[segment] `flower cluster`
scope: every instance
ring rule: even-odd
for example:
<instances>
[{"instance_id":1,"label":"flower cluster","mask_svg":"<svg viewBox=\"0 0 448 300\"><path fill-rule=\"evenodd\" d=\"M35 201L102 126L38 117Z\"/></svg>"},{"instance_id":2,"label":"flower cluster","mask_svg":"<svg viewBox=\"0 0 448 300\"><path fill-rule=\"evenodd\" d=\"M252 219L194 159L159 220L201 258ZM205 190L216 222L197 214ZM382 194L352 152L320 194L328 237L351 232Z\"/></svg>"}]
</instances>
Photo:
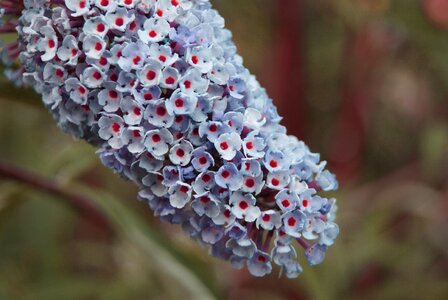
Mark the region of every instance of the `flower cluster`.
<instances>
[{"instance_id":1,"label":"flower cluster","mask_svg":"<svg viewBox=\"0 0 448 300\"><path fill-rule=\"evenodd\" d=\"M246 265L254 276L264 276L272 271L272 263L277 264L288 278L297 277L302 271L295 248L295 243L305 249L305 256L310 265L322 262L328 246L332 245L339 231L335 221L336 201L317 195L318 191L336 190L337 183L335 176L325 169L325 163L301 141L287 134L275 107L265 91L243 65L221 16L212 8L208 0L3 0L0 17L2 32L19 31L19 41L4 47L2 57L9 61L19 58L22 68L8 73L15 80L22 77L24 83L35 88L63 130L98 146L100 158L105 165L138 184L141 189L139 197L148 204L157 216L171 223L180 225L188 235L202 244L211 245L211 254L230 261L237 269Z\"/></svg>"}]
</instances>

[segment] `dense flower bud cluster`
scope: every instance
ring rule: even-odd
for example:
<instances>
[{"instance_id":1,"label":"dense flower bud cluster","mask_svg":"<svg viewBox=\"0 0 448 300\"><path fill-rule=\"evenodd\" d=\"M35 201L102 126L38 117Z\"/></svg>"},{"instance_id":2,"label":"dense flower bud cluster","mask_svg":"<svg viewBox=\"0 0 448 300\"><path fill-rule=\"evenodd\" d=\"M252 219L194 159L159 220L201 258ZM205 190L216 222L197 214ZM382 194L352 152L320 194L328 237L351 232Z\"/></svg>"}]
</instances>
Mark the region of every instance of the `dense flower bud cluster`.
<instances>
[{"instance_id":1,"label":"dense flower bud cluster","mask_svg":"<svg viewBox=\"0 0 448 300\"><path fill-rule=\"evenodd\" d=\"M316 192L334 190L338 187L334 175L325 169L325 163L302 142L286 133L275 107L253 75L245 68L221 16L212 8L208 0L1 0L1 32L18 31L20 41L4 47L2 57L9 61L19 58L21 69L7 72L16 81L22 76L24 83L35 88L63 130L98 146L100 158L105 165L138 184L141 189L139 195L162 219L181 226L192 238L203 244L211 245L211 254L230 261L237 269L246 264L251 274L262 277L272 271L272 262L280 266L286 277L297 277L301 271L294 243L305 248L305 257L311 265L320 263L340 230L334 222L336 208L335 200L319 196Z\"/></svg>"}]
</instances>

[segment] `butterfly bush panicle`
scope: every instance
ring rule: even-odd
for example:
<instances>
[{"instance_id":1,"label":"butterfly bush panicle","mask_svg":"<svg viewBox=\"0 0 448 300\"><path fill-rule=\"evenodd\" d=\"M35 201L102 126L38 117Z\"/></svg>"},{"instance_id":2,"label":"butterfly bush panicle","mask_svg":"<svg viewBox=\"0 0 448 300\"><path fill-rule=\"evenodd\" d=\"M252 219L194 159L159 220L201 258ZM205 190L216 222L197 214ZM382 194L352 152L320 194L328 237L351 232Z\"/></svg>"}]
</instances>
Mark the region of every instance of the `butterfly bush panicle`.
<instances>
[{"instance_id":1,"label":"butterfly bush panicle","mask_svg":"<svg viewBox=\"0 0 448 300\"><path fill-rule=\"evenodd\" d=\"M88 141L99 148L98 153L103 163L140 187L139 197L149 205L156 215L169 222L180 225L188 235L202 244L211 246L211 254L229 261L238 269L246 265L251 275L262 276L271 273L274 263L280 267L282 274L290 278L298 276L302 271L296 247L304 247L303 255L311 266L320 263L340 231L334 222L336 207L335 200L319 196L317 192L335 190L338 186L335 176L325 169L326 164L301 141L287 134L274 105L264 90L244 66L222 18L211 6L209 0L1 0L0 31L4 33L18 31L19 40L2 46L2 58L9 67L7 74L12 80L34 87L62 129L74 136ZM21 67L10 65L18 59Z\"/></svg>"}]
</instances>

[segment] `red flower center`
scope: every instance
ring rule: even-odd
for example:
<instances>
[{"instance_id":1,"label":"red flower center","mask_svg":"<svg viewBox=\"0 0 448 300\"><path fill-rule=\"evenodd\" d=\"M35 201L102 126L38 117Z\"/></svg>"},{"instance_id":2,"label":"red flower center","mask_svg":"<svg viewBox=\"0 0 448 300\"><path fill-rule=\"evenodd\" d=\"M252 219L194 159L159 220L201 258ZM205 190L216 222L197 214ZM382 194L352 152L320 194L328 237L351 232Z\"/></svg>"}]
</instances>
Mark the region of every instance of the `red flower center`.
<instances>
[{"instance_id":1,"label":"red flower center","mask_svg":"<svg viewBox=\"0 0 448 300\"><path fill-rule=\"evenodd\" d=\"M199 158L199 162L202 166L203 165L207 163L207 161L206 157L203 156Z\"/></svg>"},{"instance_id":2,"label":"red flower center","mask_svg":"<svg viewBox=\"0 0 448 300\"><path fill-rule=\"evenodd\" d=\"M170 85L175 83L175 79L174 78L170 76L171 77L169 77L165 80L166 84L170 84Z\"/></svg>"},{"instance_id":3,"label":"red flower center","mask_svg":"<svg viewBox=\"0 0 448 300\"><path fill-rule=\"evenodd\" d=\"M92 75L94 79L99 80L101 79L101 74L97 71L95 71Z\"/></svg>"},{"instance_id":4,"label":"red flower center","mask_svg":"<svg viewBox=\"0 0 448 300\"><path fill-rule=\"evenodd\" d=\"M99 32L104 32L105 28L105 25L102 23L98 23L100 24L97 24L96 30Z\"/></svg>"},{"instance_id":5,"label":"red flower center","mask_svg":"<svg viewBox=\"0 0 448 300\"><path fill-rule=\"evenodd\" d=\"M218 129L216 124L211 124L209 127L210 132L216 132L217 130Z\"/></svg>"},{"instance_id":6,"label":"red flower center","mask_svg":"<svg viewBox=\"0 0 448 300\"><path fill-rule=\"evenodd\" d=\"M50 48L54 48L55 46L55 41L53 40L49 40L48 43L48 47Z\"/></svg>"},{"instance_id":7,"label":"red flower center","mask_svg":"<svg viewBox=\"0 0 448 300\"><path fill-rule=\"evenodd\" d=\"M184 186L182 186L179 188L180 192L185 193L189 192L188 191L188 187Z\"/></svg>"},{"instance_id":8,"label":"red flower center","mask_svg":"<svg viewBox=\"0 0 448 300\"><path fill-rule=\"evenodd\" d=\"M140 116L141 114L141 109L137 107L136 106L133 110L133 112L136 116Z\"/></svg>"},{"instance_id":9,"label":"red flower center","mask_svg":"<svg viewBox=\"0 0 448 300\"><path fill-rule=\"evenodd\" d=\"M179 148L176 152L176 155L180 157L183 157L185 155L185 151L183 149Z\"/></svg>"},{"instance_id":10,"label":"red flower center","mask_svg":"<svg viewBox=\"0 0 448 300\"><path fill-rule=\"evenodd\" d=\"M247 180L246 178L245 184L247 187L252 188L254 187L255 183L254 179L250 178L248 178Z\"/></svg>"},{"instance_id":11,"label":"red flower center","mask_svg":"<svg viewBox=\"0 0 448 300\"><path fill-rule=\"evenodd\" d=\"M119 27L124 25L124 19L120 17L118 18L116 18L115 22L116 26L120 26Z\"/></svg>"},{"instance_id":12,"label":"red flower center","mask_svg":"<svg viewBox=\"0 0 448 300\"><path fill-rule=\"evenodd\" d=\"M133 59L133 62L135 65L139 63L141 61L141 57L137 55L137 57L136 55Z\"/></svg>"},{"instance_id":13,"label":"red flower center","mask_svg":"<svg viewBox=\"0 0 448 300\"><path fill-rule=\"evenodd\" d=\"M157 36L157 32L153 30L152 29L149 33L149 35L151 38L155 38Z\"/></svg>"},{"instance_id":14,"label":"red flower center","mask_svg":"<svg viewBox=\"0 0 448 300\"><path fill-rule=\"evenodd\" d=\"M154 134L151 138L153 142L157 143L161 141L161 137L157 134Z\"/></svg>"},{"instance_id":15,"label":"red flower center","mask_svg":"<svg viewBox=\"0 0 448 300\"><path fill-rule=\"evenodd\" d=\"M174 103L177 108L180 108L184 106L184 100L180 98L177 98Z\"/></svg>"},{"instance_id":16,"label":"red flower center","mask_svg":"<svg viewBox=\"0 0 448 300\"><path fill-rule=\"evenodd\" d=\"M297 222L295 218L291 217L290 218L289 217L287 221L288 225L288 226L292 227L296 225Z\"/></svg>"},{"instance_id":17,"label":"red flower center","mask_svg":"<svg viewBox=\"0 0 448 300\"><path fill-rule=\"evenodd\" d=\"M281 204L286 208L288 208L290 205L290 201L287 199L283 199L285 200L282 200Z\"/></svg>"},{"instance_id":18,"label":"red flower center","mask_svg":"<svg viewBox=\"0 0 448 300\"><path fill-rule=\"evenodd\" d=\"M249 206L247 202L246 201L242 201L239 203L239 207L243 210L246 210L248 207Z\"/></svg>"},{"instance_id":19,"label":"red flower center","mask_svg":"<svg viewBox=\"0 0 448 300\"><path fill-rule=\"evenodd\" d=\"M208 197L202 197L201 196L200 201L205 204L211 201L210 200Z\"/></svg>"},{"instance_id":20,"label":"red flower center","mask_svg":"<svg viewBox=\"0 0 448 300\"><path fill-rule=\"evenodd\" d=\"M221 174L224 179L226 179L230 176L230 172L228 170L224 170Z\"/></svg>"},{"instance_id":21,"label":"red flower center","mask_svg":"<svg viewBox=\"0 0 448 300\"><path fill-rule=\"evenodd\" d=\"M211 180L211 176L208 174L204 174L202 177L203 182L207 183L208 182Z\"/></svg>"},{"instance_id":22,"label":"red flower center","mask_svg":"<svg viewBox=\"0 0 448 300\"><path fill-rule=\"evenodd\" d=\"M220 148L223 150L227 150L229 147L227 142L221 142L220 144Z\"/></svg>"},{"instance_id":23,"label":"red flower center","mask_svg":"<svg viewBox=\"0 0 448 300\"><path fill-rule=\"evenodd\" d=\"M116 133L118 133L120 130L120 125L116 122L115 121L112 125L112 130Z\"/></svg>"},{"instance_id":24,"label":"red flower center","mask_svg":"<svg viewBox=\"0 0 448 300\"><path fill-rule=\"evenodd\" d=\"M108 92L110 98L117 99L118 97L118 93L115 91L111 90L110 92L109 90L109 94Z\"/></svg>"},{"instance_id":25,"label":"red flower center","mask_svg":"<svg viewBox=\"0 0 448 300\"><path fill-rule=\"evenodd\" d=\"M148 101L153 99L153 95L150 93L145 93L144 95L144 99Z\"/></svg>"},{"instance_id":26,"label":"red flower center","mask_svg":"<svg viewBox=\"0 0 448 300\"><path fill-rule=\"evenodd\" d=\"M146 74L146 78L149 80L154 80L156 76L156 72L152 70L149 70Z\"/></svg>"},{"instance_id":27,"label":"red flower center","mask_svg":"<svg viewBox=\"0 0 448 300\"><path fill-rule=\"evenodd\" d=\"M162 106L158 106L160 107L157 107L156 111L157 115L162 116L164 116L166 113L166 109Z\"/></svg>"}]
</instances>

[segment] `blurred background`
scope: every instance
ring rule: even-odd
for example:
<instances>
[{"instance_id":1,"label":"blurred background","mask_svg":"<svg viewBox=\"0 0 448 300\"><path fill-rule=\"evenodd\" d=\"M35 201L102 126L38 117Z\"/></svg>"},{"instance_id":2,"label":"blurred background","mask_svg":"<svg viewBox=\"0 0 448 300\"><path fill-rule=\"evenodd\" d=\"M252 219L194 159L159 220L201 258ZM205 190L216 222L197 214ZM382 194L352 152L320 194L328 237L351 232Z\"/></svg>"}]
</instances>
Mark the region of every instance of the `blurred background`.
<instances>
[{"instance_id":1,"label":"blurred background","mask_svg":"<svg viewBox=\"0 0 448 300\"><path fill-rule=\"evenodd\" d=\"M311 268L301 259L305 272L296 280L280 279L274 274L262 279L254 279L245 271L232 270L227 264L210 257L207 251L185 237L179 228L161 223L144 204L135 200L137 191L133 184L123 181L100 164L93 148L60 132L36 95L32 91L16 88L2 77L0 89L0 299L448 299L448 0L255 0L212 0L215 6L225 18L247 66L257 76L277 104L289 132L303 139L330 164L330 169L337 174L341 184L340 190L332 195L338 197L341 234L322 265Z\"/></svg>"}]
</instances>

